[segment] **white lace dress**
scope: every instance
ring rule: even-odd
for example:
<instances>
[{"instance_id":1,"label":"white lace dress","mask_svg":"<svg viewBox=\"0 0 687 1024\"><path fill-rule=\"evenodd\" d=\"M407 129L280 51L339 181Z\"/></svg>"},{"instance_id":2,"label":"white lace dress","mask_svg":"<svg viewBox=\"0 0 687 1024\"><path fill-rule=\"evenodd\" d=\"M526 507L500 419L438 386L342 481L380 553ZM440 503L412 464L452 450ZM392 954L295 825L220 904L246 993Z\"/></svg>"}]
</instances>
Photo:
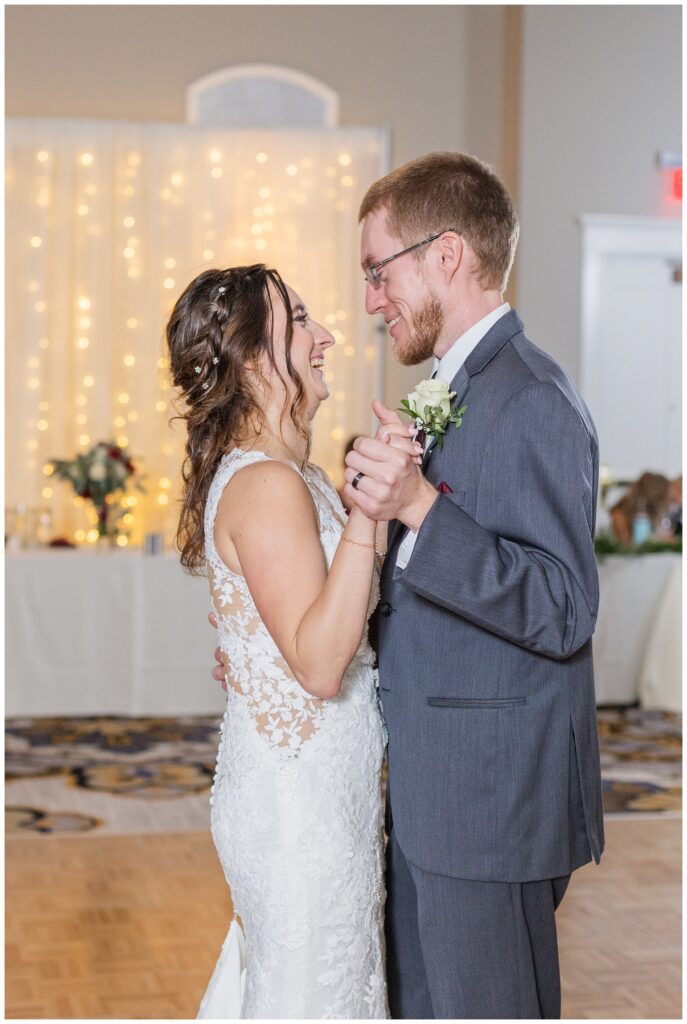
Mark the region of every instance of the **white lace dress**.
<instances>
[{"instance_id":1,"label":"white lace dress","mask_svg":"<svg viewBox=\"0 0 687 1024\"><path fill-rule=\"evenodd\" d=\"M214 542L214 522L221 494L236 470L268 456L236 449L223 458L210 488L205 515L206 550L213 604L219 621L219 645L228 656L231 673L211 801L211 830L241 924L234 918L197 1017L209 1019L246 1018L385 1018L387 1014L383 937L383 823L381 780L384 740L372 652L365 636L345 675L339 695L329 701L311 697L298 684L260 618L243 577L232 573L219 557ZM321 544L330 567L346 518L337 493L322 471L310 465L302 474L318 512ZM369 609L378 601L378 579L375 571Z\"/></svg>"}]
</instances>

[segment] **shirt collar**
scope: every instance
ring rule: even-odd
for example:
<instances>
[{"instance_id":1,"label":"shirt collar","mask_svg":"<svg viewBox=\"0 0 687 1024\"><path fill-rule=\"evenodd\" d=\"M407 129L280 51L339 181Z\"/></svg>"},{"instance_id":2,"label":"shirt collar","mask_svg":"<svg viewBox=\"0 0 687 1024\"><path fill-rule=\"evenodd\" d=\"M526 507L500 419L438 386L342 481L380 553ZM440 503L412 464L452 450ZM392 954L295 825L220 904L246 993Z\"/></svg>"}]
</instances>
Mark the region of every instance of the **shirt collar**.
<instances>
[{"instance_id":1,"label":"shirt collar","mask_svg":"<svg viewBox=\"0 0 687 1024\"><path fill-rule=\"evenodd\" d=\"M456 341L441 359L434 358L434 375L450 384L469 355L496 322L510 310L510 305L506 302L497 307L473 325L462 335Z\"/></svg>"}]
</instances>

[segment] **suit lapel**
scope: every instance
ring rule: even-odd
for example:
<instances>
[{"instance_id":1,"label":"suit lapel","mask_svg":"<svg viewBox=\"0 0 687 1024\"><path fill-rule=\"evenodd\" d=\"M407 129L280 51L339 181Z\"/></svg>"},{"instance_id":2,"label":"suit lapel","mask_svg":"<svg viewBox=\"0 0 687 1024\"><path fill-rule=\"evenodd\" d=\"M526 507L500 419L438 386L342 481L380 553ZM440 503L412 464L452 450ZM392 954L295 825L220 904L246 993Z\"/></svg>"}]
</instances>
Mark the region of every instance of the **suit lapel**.
<instances>
[{"instance_id":1,"label":"suit lapel","mask_svg":"<svg viewBox=\"0 0 687 1024\"><path fill-rule=\"evenodd\" d=\"M464 363L450 384L449 391L455 391L455 397L451 403L453 409L459 409L470 388L470 376ZM423 456L422 469L425 472L431 458L431 455L438 443L438 439L435 436L431 441ZM450 431L454 429L452 425L447 429Z\"/></svg>"}]
</instances>

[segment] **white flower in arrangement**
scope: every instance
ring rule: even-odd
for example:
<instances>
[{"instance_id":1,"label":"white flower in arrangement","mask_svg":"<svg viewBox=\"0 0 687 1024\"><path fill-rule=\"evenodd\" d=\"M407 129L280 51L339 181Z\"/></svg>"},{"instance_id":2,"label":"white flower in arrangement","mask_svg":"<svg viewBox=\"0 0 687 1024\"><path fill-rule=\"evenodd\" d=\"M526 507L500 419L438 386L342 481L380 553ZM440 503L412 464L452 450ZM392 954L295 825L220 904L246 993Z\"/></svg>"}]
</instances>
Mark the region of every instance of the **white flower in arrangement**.
<instances>
[{"instance_id":1,"label":"white flower in arrangement","mask_svg":"<svg viewBox=\"0 0 687 1024\"><path fill-rule=\"evenodd\" d=\"M449 392L449 386L447 382L438 378L423 380L417 384L415 390L408 395L408 404L416 409L422 415L426 407L439 407L444 416L448 416L450 411L450 405L453 394Z\"/></svg>"},{"instance_id":2,"label":"white flower in arrangement","mask_svg":"<svg viewBox=\"0 0 687 1024\"><path fill-rule=\"evenodd\" d=\"M451 402L456 392L450 392L448 383L444 379L436 378L421 381L406 399L402 400L400 411L414 418L417 429L416 439L423 442L426 437L433 437L438 441L439 447L443 447L443 437L450 423L460 428L467 405L457 410L451 410Z\"/></svg>"},{"instance_id":3,"label":"white flower in arrangement","mask_svg":"<svg viewBox=\"0 0 687 1024\"><path fill-rule=\"evenodd\" d=\"M104 461L95 461L91 467L88 474L90 479L95 482L100 482L106 479L107 471Z\"/></svg>"}]
</instances>

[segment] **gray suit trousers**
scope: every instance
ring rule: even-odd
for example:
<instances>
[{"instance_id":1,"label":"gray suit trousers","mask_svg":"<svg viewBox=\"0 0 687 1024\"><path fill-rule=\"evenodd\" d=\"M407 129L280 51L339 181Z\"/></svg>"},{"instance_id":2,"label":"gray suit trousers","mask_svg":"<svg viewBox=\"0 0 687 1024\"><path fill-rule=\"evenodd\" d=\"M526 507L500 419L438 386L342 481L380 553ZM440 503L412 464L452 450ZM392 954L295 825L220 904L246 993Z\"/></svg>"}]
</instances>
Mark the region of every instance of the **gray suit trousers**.
<instances>
[{"instance_id":1,"label":"gray suit trousers","mask_svg":"<svg viewBox=\"0 0 687 1024\"><path fill-rule=\"evenodd\" d=\"M387 893L386 922L387 978L392 1019L555 1019L560 1017L560 980L555 921L555 911L564 895L570 876L520 883L470 881L426 872L407 862L392 831L387 846Z\"/></svg>"}]
</instances>

